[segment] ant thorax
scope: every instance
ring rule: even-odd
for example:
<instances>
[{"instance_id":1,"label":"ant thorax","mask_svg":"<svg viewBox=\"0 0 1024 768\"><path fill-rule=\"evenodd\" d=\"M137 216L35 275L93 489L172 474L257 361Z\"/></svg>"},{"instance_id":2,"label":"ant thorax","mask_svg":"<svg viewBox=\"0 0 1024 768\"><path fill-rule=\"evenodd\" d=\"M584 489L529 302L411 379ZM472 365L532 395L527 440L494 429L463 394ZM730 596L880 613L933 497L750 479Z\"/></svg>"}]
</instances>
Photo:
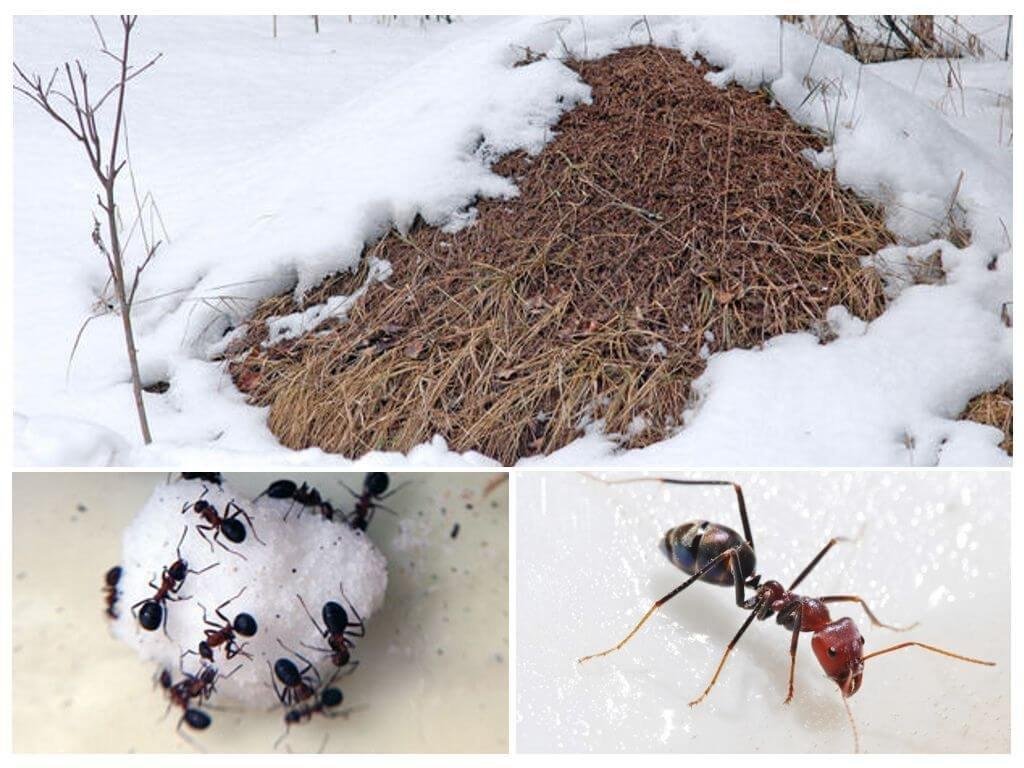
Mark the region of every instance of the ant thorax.
<instances>
[{"instance_id":1,"label":"ant thorax","mask_svg":"<svg viewBox=\"0 0 1024 768\"><path fill-rule=\"evenodd\" d=\"M297 514L294 500L245 493L223 480L219 486L204 477L188 480L175 478L158 487L124 532L116 616L108 620L113 634L168 672L174 684L201 673L205 665L215 665L222 673L216 680L215 703L264 709L276 704L265 660L291 659L301 672L309 660L305 679L329 681L338 670L330 642L312 623L296 596L301 594L322 628L322 606L332 602L344 608L336 621L333 607L330 612L342 649L349 638L355 647L362 630L355 626L357 615L366 621L382 607L387 583L387 561L370 536L317 514ZM319 691L296 690L290 699L311 700ZM190 707L200 706L195 699L183 698ZM352 650L353 665L359 656L358 648ZM278 639L295 652L283 651ZM144 610L146 627L140 622Z\"/></svg>"}]
</instances>

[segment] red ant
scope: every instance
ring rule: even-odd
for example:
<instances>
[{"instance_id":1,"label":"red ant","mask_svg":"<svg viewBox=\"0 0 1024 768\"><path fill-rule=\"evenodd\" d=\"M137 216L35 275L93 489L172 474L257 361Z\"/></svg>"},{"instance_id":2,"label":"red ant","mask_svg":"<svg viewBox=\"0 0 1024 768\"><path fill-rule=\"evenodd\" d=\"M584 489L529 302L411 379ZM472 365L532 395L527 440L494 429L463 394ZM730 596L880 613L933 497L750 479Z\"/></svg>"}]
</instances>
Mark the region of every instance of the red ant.
<instances>
[{"instance_id":1,"label":"red ant","mask_svg":"<svg viewBox=\"0 0 1024 768\"><path fill-rule=\"evenodd\" d=\"M184 710L176 728L179 732L183 723L196 730L204 730L213 722L206 712L191 706L191 701L197 698L200 704L210 699L215 690L215 682L220 675L214 665L204 665L196 675L185 672L181 658L178 665L184 678L177 683L173 683L170 671L166 669L162 670L158 678L159 683L165 690L169 699L168 710L174 705ZM228 675L222 677L228 677L236 671L237 667Z\"/></svg>"},{"instance_id":2,"label":"red ant","mask_svg":"<svg viewBox=\"0 0 1024 768\"><path fill-rule=\"evenodd\" d=\"M203 613L203 620L209 626L215 629L204 629L205 639L198 644L198 655L209 661L213 661L213 648L223 645L227 659L231 659L240 654L251 660L252 655L244 651L246 643L238 644L235 636L252 637L257 631L257 622L249 613L239 613L232 622L221 610L245 592L246 586L241 591L233 597L219 605L215 610L215 614L222 620L222 625L209 621L207 614L207 609L200 603ZM196 651L189 650L183 655L196 654Z\"/></svg>"},{"instance_id":3,"label":"red ant","mask_svg":"<svg viewBox=\"0 0 1024 768\"><path fill-rule=\"evenodd\" d=\"M332 521L338 512L329 501L324 500L318 490L304 482L300 486L291 480L280 479L271 483L255 500L259 500L264 495L276 499L289 499L300 504L302 507L313 508L327 519ZM291 511L290 507L284 518L287 521Z\"/></svg>"},{"instance_id":4,"label":"red ant","mask_svg":"<svg viewBox=\"0 0 1024 768\"><path fill-rule=\"evenodd\" d=\"M860 751L857 730L846 700L857 692L861 685L865 662L869 659L906 648L916 647L969 663L991 666L995 663L965 656L920 642L905 642L864 655L864 639L850 617L831 620L828 603L857 602L873 625L897 631L904 631L913 627L898 628L881 623L863 599L854 595L836 595L813 598L793 592L835 544L850 540L838 537L830 540L786 589L778 580L761 583L761 576L756 573L756 556L741 485L727 481L680 480L668 478L639 478L611 481L595 479L610 484L650 481L688 486L731 486L735 490L744 536L723 525L702 520L688 522L667 531L661 542L661 549L671 563L691 577L654 603L621 642L607 650L579 658L579 663L617 651L631 639L656 610L697 581L734 588L737 607L751 612L728 645L709 683L700 696L688 703L692 707L703 701L715 684L730 653L755 619L762 620L775 616L778 623L791 633L789 683L785 704L793 699L796 653L801 632L812 632L811 648L824 671L838 686L854 732L855 750ZM756 590L752 598L746 598L745 588Z\"/></svg>"},{"instance_id":5,"label":"red ant","mask_svg":"<svg viewBox=\"0 0 1024 768\"><path fill-rule=\"evenodd\" d=\"M387 492L390 481L388 474L381 472L375 472L366 474L363 483L362 490L358 493L342 483L343 487L357 500L353 512L347 516L346 521L353 529L366 531L377 509L382 509L396 515L396 513L379 502L392 496L409 483L404 483Z\"/></svg>"},{"instance_id":6,"label":"red ant","mask_svg":"<svg viewBox=\"0 0 1024 768\"><path fill-rule=\"evenodd\" d=\"M177 560L169 566L163 568L159 586L151 580L149 586L155 590L154 596L139 601L131 607L132 615L136 616L141 626L150 632L162 627L166 636L166 616L165 603L169 601L183 601L191 598L177 596L188 573L199 575L217 566L217 562L199 571L191 570L182 556L180 549L188 529L186 526L176 548ZM135 609L141 607L137 614Z\"/></svg>"},{"instance_id":7,"label":"red ant","mask_svg":"<svg viewBox=\"0 0 1024 768\"><path fill-rule=\"evenodd\" d=\"M341 587L342 595L357 621L350 623L347 611L338 603L329 600L322 607L322 618L325 625L322 629L311 613L300 595L296 596L316 629L327 642L329 648L319 648L303 644L307 648L328 653L336 667L342 668L350 662L350 648L354 648L354 644L350 638L365 638L365 625L352 603L345 597L343 587Z\"/></svg>"},{"instance_id":8,"label":"red ant","mask_svg":"<svg viewBox=\"0 0 1024 768\"><path fill-rule=\"evenodd\" d=\"M213 541L225 550L246 559L244 555L229 548L218 539L221 533L234 543L242 543L246 537L245 527L237 518L241 516L247 521L254 537L259 543L264 544L259 538L255 530L250 516L238 505L232 500L227 503L224 516L220 515L215 507L203 498L209 491L206 487L198 500L193 503L186 503L182 509L182 515L190 509L200 516L206 524L196 526L196 530L213 551ZM212 543L206 536L205 531L214 531ZM233 506L236 512L229 513Z\"/></svg>"},{"instance_id":9,"label":"red ant","mask_svg":"<svg viewBox=\"0 0 1024 768\"><path fill-rule=\"evenodd\" d=\"M120 565L110 568L105 575L105 585L104 589L106 605L106 614L111 619L118 619L118 614L115 610L115 606L119 596L117 586L120 580L122 573L122 569Z\"/></svg>"}]
</instances>

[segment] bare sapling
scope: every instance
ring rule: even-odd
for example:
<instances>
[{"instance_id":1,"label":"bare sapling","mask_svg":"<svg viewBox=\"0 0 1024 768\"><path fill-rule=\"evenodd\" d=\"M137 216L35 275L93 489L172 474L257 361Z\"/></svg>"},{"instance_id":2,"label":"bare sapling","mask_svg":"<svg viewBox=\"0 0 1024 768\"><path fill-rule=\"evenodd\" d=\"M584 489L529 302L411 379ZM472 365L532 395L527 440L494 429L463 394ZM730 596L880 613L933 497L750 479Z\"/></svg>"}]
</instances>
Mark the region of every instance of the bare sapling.
<instances>
[{"instance_id":1,"label":"bare sapling","mask_svg":"<svg viewBox=\"0 0 1024 768\"><path fill-rule=\"evenodd\" d=\"M102 212L102 221L95 216L91 236L94 244L105 258L122 323L136 409L143 439L147 445L152 441L143 399L143 392L131 319L131 310L142 271L155 254L160 242L146 242L146 252L130 283L126 285L123 244L120 236L118 211L115 192L119 176L127 162L127 150L121 158L121 150L125 145L125 98L128 83L151 67L160 57L159 53L140 67L129 64L129 46L138 16L119 16L123 37L120 51L109 50L97 23L102 53L116 62L118 70L117 82L100 92L91 89L88 74L79 60L56 68L46 82L39 74L28 75L14 63L17 79L13 88L34 102L81 144L101 188L96 200ZM96 120L98 113L112 96L116 105L113 120L102 136Z\"/></svg>"}]
</instances>

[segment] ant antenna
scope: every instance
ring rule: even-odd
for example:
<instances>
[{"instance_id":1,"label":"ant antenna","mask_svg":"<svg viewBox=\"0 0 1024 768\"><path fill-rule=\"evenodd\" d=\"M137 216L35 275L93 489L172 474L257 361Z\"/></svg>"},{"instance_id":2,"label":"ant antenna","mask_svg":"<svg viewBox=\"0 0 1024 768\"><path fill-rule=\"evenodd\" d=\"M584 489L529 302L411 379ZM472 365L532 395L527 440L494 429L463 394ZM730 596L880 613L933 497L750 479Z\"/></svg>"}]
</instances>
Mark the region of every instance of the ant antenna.
<instances>
[{"instance_id":1,"label":"ant antenna","mask_svg":"<svg viewBox=\"0 0 1024 768\"><path fill-rule=\"evenodd\" d=\"M992 662L978 659L954 653L934 646L919 642L913 641L908 641L883 649L879 650L863 656L862 661L888 653L904 649L910 647L919 647L929 651L962 661L970 663L988 666L996 666L996 662Z\"/></svg>"}]
</instances>

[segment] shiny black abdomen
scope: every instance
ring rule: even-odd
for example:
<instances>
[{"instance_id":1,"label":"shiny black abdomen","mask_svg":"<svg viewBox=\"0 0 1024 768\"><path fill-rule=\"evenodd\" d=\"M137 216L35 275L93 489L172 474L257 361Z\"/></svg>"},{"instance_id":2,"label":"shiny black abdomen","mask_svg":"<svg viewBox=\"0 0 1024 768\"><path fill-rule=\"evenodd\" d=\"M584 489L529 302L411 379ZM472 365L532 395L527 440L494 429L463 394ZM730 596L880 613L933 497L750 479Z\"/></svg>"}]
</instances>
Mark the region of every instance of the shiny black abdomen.
<instances>
[{"instance_id":1,"label":"shiny black abdomen","mask_svg":"<svg viewBox=\"0 0 1024 768\"><path fill-rule=\"evenodd\" d=\"M660 543L662 551L674 565L690 575L695 574L728 549L738 546L739 565L744 581L756 572L756 557L754 551L737 532L725 526L707 521L692 521L668 530ZM702 576L701 580L723 586L734 585L733 574L728 565L727 560L723 560Z\"/></svg>"}]
</instances>

